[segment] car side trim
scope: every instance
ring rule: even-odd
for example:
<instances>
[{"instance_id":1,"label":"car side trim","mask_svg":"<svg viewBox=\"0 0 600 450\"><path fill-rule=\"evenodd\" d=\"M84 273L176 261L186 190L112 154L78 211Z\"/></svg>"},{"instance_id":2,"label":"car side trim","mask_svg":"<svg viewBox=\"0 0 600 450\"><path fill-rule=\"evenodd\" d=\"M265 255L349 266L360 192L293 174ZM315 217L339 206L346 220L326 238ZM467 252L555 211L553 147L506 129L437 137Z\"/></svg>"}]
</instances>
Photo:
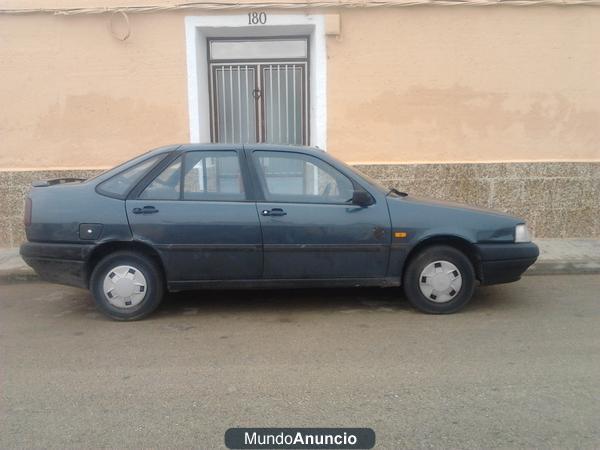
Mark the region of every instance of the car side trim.
<instances>
[{"instance_id":1,"label":"car side trim","mask_svg":"<svg viewBox=\"0 0 600 450\"><path fill-rule=\"evenodd\" d=\"M173 251L192 251L190 252L206 250L216 251L220 250L227 251L262 251L262 245L254 244L153 244L153 246L160 250Z\"/></svg>"},{"instance_id":2,"label":"car side trim","mask_svg":"<svg viewBox=\"0 0 600 450\"><path fill-rule=\"evenodd\" d=\"M386 245L376 244L264 244L264 251L275 252L286 252L291 250L296 251L305 251L309 252L314 251L322 251L326 252L329 251L336 252L345 251L350 252L354 251L367 252L380 252L385 251L390 247Z\"/></svg>"},{"instance_id":3,"label":"car side trim","mask_svg":"<svg viewBox=\"0 0 600 450\"><path fill-rule=\"evenodd\" d=\"M85 261L95 246L95 244L85 244L60 243L38 242L24 242L20 248L20 255L24 258L40 258L59 259L79 261Z\"/></svg>"},{"instance_id":4,"label":"car side trim","mask_svg":"<svg viewBox=\"0 0 600 450\"><path fill-rule=\"evenodd\" d=\"M230 251L234 250L245 251L262 251L260 250L275 252L284 252L292 250L297 251L330 251L334 252L345 251L377 252L386 251L388 247L387 245L373 244L264 244L264 246L259 244L153 244L153 246L160 250L173 251L184 251L223 250Z\"/></svg>"},{"instance_id":5,"label":"car side trim","mask_svg":"<svg viewBox=\"0 0 600 450\"><path fill-rule=\"evenodd\" d=\"M263 279L241 280L208 280L174 281L168 282L168 287L169 291L174 291L198 289L258 289L281 288L286 289L305 288L309 287L313 288L340 287L395 287L400 286L401 280L397 277L386 277L384 278L355 278L293 279Z\"/></svg>"}]
</instances>

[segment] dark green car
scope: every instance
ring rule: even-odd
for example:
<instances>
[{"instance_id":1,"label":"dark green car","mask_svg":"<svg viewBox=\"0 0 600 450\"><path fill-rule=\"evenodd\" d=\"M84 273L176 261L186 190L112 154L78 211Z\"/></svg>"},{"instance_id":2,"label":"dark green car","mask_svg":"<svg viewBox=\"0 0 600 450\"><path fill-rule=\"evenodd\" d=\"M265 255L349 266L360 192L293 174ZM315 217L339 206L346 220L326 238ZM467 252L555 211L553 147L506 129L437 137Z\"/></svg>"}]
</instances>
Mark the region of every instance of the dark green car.
<instances>
[{"instance_id":1,"label":"dark green car","mask_svg":"<svg viewBox=\"0 0 600 450\"><path fill-rule=\"evenodd\" d=\"M539 255L537 246L531 242L524 220L505 214L451 203L422 199L385 187L320 150L302 147L255 145L190 144L165 147L147 153L89 180L60 179L34 183L27 199L25 223L28 241L21 246L21 256L45 280L91 289L98 308L113 319L132 320L146 316L159 305L165 292L204 288L284 288L362 286L403 286L406 296L416 308L428 313L452 313L464 307L472 297L477 281L484 285L516 281Z\"/></svg>"}]
</instances>

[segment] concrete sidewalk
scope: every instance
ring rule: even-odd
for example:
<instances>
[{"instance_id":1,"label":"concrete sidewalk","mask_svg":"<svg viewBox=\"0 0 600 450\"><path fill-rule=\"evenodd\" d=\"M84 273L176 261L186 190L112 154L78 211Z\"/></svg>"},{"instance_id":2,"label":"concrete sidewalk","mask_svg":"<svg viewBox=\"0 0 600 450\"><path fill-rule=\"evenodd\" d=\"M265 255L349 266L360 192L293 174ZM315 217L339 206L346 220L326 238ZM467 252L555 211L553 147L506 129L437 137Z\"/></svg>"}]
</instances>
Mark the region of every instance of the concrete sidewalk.
<instances>
[{"instance_id":1,"label":"concrete sidewalk","mask_svg":"<svg viewBox=\"0 0 600 450\"><path fill-rule=\"evenodd\" d=\"M18 248L0 248L0 282L5 281L24 281L37 278L37 275L33 271L20 257Z\"/></svg>"},{"instance_id":2,"label":"concrete sidewalk","mask_svg":"<svg viewBox=\"0 0 600 450\"><path fill-rule=\"evenodd\" d=\"M525 275L534 275L600 273L600 240L549 239L539 239L534 242L540 247L540 256L537 262L527 271ZM38 279L36 275L20 258L18 248L11 248L7 249L0 249L0 281L25 281Z\"/></svg>"},{"instance_id":3,"label":"concrete sidewalk","mask_svg":"<svg viewBox=\"0 0 600 450\"><path fill-rule=\"evenodd\" d=\"M535 264L527 270L526 275L570 274L600 273L600 239L579 240L573 239L540 239L534 241L540 248L540 256Z\"/></svg>"}]
</instances>

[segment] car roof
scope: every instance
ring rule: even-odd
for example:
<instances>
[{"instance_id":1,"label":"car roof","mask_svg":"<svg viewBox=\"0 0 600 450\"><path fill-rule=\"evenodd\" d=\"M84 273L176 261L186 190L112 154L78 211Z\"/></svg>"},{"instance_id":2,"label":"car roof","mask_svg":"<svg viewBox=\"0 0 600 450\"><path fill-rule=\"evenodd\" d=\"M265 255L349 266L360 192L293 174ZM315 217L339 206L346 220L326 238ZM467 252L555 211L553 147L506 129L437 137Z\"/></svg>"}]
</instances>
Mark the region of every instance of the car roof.
<instances>
[{"instance_id":1,"label":"car roof","mask_svg":"<svg viewBox=\"0 0 600 450\"><path fill-rule=\"evenodd\" d=\"M233 144L211 143L192 143L188 144L183 144L176 148L180 151L217 150L215 151L224 150L238 150L244 148L254 150L274 151L275 152L279 151L283 152L296 151L303 153L313 154L314 153L323 153L323 150L314 147L293 145L275 144L264 144L260 143L254 144ZM173 146L170 147L172 150Z\"/></svg>"}]
</instances>

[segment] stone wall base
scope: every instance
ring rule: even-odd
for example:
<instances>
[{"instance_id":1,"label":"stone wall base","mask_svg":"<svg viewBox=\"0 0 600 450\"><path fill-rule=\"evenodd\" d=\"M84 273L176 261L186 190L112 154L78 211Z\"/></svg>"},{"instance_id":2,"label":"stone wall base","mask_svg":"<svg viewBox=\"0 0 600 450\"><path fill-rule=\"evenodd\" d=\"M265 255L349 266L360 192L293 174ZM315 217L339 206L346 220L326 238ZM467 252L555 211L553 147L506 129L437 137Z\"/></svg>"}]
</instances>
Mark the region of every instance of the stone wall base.
<instances>
[{"instance_id":1,"label":"stone wall base","mask_svg":"<svg viewBox=\"0 0 600 450\"><path fill-rule=\"evenodd\" d=\"M554 163L537 162L531 163L440 164L416 164L396 165L392 164L356 165L359 169L386 185L416 195L461 202L506 212L525 218L538 238L600 238L600 163ZM0 217L0 247L16 247L24 240L23 221L24 198L32 182L36 180L63 177L90 177L98 172L88 170L71 170L67 171L36 171L0 172L0 208L3 213Z\"/></svg>"},{"instance_id":2,"label":"stone wall base","mask_svg":"<svg viewBox=\"0 0 600 450\"><path fill-rule=\"evenodd\" d=\"M3 213L0 216L0 247L15 247L20 245L25 239L25 235L23 222L24 202L26 195L30 188L33 181L51 179L70 177L81 178L89 178L100 172L92 170L56 170L44 171L0 171L0 208Z\"/></svg>"},{"instance_id":3,"label":"stone wall base","mask_svg":"<svg viewBox=\"0 0 600 450\"><path fill-rule=\"evenodd\" d=\"M556 163L536 162L532 163L438 164L376 165L359 165L359 169L388 185L409 193L439 199L457 201L510 213L525 219L537 238L600 238L600 162L589 163Z\"/></svg>"}]
</instances>

